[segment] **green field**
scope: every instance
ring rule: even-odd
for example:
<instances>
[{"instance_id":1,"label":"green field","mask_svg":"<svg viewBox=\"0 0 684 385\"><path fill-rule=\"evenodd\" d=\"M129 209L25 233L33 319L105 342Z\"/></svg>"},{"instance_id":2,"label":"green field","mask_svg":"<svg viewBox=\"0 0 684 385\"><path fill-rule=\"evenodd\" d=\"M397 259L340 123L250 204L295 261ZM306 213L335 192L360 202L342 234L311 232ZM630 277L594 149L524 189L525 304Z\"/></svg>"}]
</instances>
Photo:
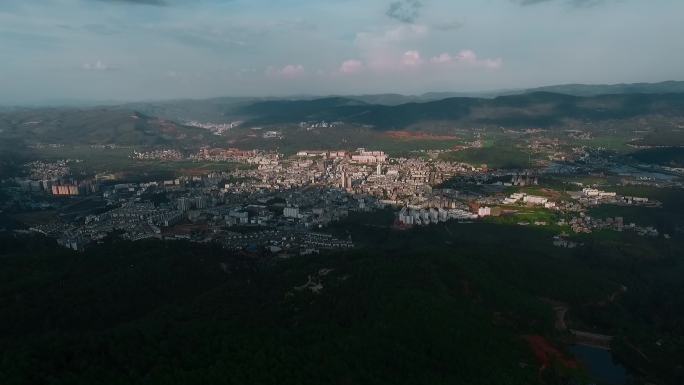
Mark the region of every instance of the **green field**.
<instances>
[{"instance_id":1,"label":"green field","mask_svg":"<svg viewBox=\"0 0 684 385\"><path fill-rule=\"evenodd\" d=\"M477 166L485 164L491 168L515 169L532 168L533 166L530 161L530 155L512 145L495 144L490 146L479 148L471 148L460 151L448 152L441 155L440 159L447 161L452 161L468 163Z\"/></svg>"},{"instance_id":2,"label":"green field","mask_svg":"<svg viewBox=\"0 0 684 385\"><path fill-rule=\"evenodd\" d=\"M369 149L385 151L393 156L406 156L412 151L421 149L428 150L441 150L448 149L463 142L457 139L450 140L416 139L409 140L392 138L384 133L358 126L346 126L308 131L297 126L286 126L280 129L283 135L283 139L264 139L261 134L270 129L254 130L239 128L226 133L226 138L230 146L235 146L244 149L258 149L277 150L289 156L301 150L354 150L361 147Z\"/></svg>"}]
</instances>

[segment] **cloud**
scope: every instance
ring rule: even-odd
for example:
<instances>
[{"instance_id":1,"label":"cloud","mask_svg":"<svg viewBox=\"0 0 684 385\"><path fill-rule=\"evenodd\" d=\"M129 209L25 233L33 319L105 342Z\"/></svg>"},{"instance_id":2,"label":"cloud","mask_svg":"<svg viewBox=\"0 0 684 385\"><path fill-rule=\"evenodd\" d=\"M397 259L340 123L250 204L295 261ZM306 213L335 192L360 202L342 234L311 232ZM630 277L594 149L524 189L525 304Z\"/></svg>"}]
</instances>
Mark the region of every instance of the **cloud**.
<instances>
[{"instance_id":1,"label":"cloud","mask_svg":"<svg viewBox=\"0 0 684 385\"><path fill-rule=\"evenodd\" d=\"M364 67L363 63L359 60L354 59L350 59L345 61L340 65L339 72L343 74L353 74L358 73L362 71Z\"/></svg>"},{"instance_id":2,"label":"cloud","mask_svg":"<svg viewBox=\"0 0 684 385\"><path fill-rule=\"evenodd\" d=\"M98 60L94 63L84 63L82 66L83 69L87 71L108 71L113 69L114 68L104 63L100 60Z\"/></svg>"},{"instance_id":3,"label":"cloud","mask_svg":"<svg viewBox=\"0 0 684 385\"><path fill-rule=\"evenodd\" d=\"M397 0L390 3L389 7L386 12L386 15L391 18L399 21L405 23L413 23L417 20L420 15L420 11L424 4L419 0Z\"/></svg>"},{"instance_id":4,"label":"cloud","mask_svg":"<svg viewBox=\"0 0 684 385\"><path fill-rule=\"evenodd\" d=\"M463 50L453 56L448 53L443 53L439 55L435 56L430 59L430 63L437 65L446 65L466 67L477 68L483 68L493 70L499 69L503 66L503 61L501 58L489 59L480 59L474 51L470 50Z\"/></svg>"},{"instance_id":5,"label":"cloud","mask_svg":"<svg viewBox=\"0 0 684 385\"><path fill-rule=\"evenodd\" d=\"M419 52L414 50L404 52L401 62L402 66L412 68L419 67L423 62L423 61Z\"/></svg>"},{"instance_id":6,"label":"cloud","mask_svg":"<svg viewBox=\"0 0 684 385\"><path fill-rule=\"evenodd\" d=\"M450 54L446 53L443 53L430 59L430 62L434 64L438 64L451 63L453 62L453 59Z\"/></svg>"},{"instance_id":7,"label":"cloud","mask_svg":"<svg viewBox=\"0 0 684 385\"><path fill-rule=\"evenodd\" d=\"M279 77L287 79L291 79L299 77L305 74L305 70L302 64L289 64L281 68L268 67L267 71L267 75Z\"/></svg>"}]
</instances>

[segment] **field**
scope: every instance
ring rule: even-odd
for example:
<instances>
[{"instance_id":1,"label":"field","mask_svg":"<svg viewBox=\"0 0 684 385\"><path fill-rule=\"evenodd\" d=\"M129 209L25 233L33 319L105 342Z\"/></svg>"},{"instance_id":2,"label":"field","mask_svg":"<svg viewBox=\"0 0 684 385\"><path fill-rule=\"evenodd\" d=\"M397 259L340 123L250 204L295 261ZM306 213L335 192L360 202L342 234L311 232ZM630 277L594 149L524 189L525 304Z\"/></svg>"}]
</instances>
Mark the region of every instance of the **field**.
<instances>
[{"instance_id":1,"label":"field","mask_svg":"<svg viewBox=\"0 0 684 385\"><path fill-rule=\"evenodd\" d=\"M301 150L332 150L339 149L354 150L361 147L369 149L382 150L393 156L406 155L415 150L449 149L463 142L457 138L452 136L446 137L439 136L439 141L430 135L390 135L360 126L345 126L333 128L325 128L308 131L297 126L285 126L279 129L282 133L282 139L263 139L262 134L269 129L255 130L241 128L230 131L225 135L229 145L245 149L260 149L277 150L287 155L291 155Z\"/></svg>"},{"instance_id":2,"label":"field","mask_svg":"<svg viewBox=\"0 0 684 385\"><path fill-rule=\"evenodd\" d=\"M469 148L464 150L448 152L441 155L440 158L447 161L452 161L463 162L479 166L485 164L490 168L502 168L515 169L532 168L533 166L530 161L530 155L527 153L513 146L505 145L501 143L479 148Z\"/></svg>"}]
</instances>

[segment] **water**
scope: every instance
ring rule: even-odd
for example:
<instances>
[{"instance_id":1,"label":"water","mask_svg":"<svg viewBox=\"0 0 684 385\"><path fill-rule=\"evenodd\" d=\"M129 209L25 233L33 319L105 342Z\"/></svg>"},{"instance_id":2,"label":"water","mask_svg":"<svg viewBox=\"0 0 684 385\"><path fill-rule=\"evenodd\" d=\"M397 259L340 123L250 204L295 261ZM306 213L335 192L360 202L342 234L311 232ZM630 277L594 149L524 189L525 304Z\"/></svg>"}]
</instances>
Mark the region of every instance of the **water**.
<instances>
[{"instance_id":1,"label":"water","mask_svg":"<svg viewBox=\"0 0 684 385\"><path fill-rule=\"evenodd\" d=\"M625 176L629 176L640 179L650 180L667 181L672 180L677 178L677 176L662 173L645 171L630 166L623 165L612 168L611 171L619 175Z\"/></svg>"},{"instance_id":2,"label":"water","mask_svg":"<svg viewBox=\"0 0 684 385\"><path fill-rule=\"evenodd\" d=\"M628 383L628 374L626 369L621 365L614 361L613 357L610 351L596 348L578 345L572 345L569 349L579 361L583 363L591 377L603 384L612 385L624 385Z\"/></svg>"}]
</instances>

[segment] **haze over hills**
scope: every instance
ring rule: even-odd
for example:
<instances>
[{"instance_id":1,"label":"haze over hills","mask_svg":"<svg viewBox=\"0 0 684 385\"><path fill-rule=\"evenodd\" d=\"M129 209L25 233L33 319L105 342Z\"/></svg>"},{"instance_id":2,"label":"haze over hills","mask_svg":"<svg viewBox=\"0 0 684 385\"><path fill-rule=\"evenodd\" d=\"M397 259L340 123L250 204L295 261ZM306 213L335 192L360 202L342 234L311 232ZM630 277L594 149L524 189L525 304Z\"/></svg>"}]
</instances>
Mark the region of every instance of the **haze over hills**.
<instances>
[{"instance_id":1,"label":"haze over hills","mask_svg":"<svg viewBox=\"0 0 684 385\"><path fill-rule=\"evenodd\" d=\"M659 83L642 83L611 85L558 85L527 89L516 89L464 92L430 92L419 95L385 94L345 95L314 96L310 95L301 96L253 98L247 97L227 97L203 99L189 99L153 102L143 102L124 104L126 108L137 110L150 115L175 120L197 120L221 122L227 119L241 119L244 108L259 102L273 102L308 101L333 98L354 100L373 105L390 106L396 106L409 103L420 103L433 102L451 98L475 98L490 99L502 96L519 95L538 92L547 92L577 96L597 96L607 94L632 94L675 93L684 92L684 81L670 81Z\"/></svg>"},{"instance_id":2,"label":"haze over hills","mask_svg":"<svg viewBox=\"0 0 684 385\"><path fill-rule=\"evenodd\" d=\"M611 94L634 94L638 93L649 94L678 93L684 92L684 81L665 81L657 83L634 83L601 85L579 84L568 84L539 87L526 90L526 92L549 92L565 94L577 96L593 96Z\"/></svg>"},{"instance_id":3,"label":"haze over hills","mask_svg":"<svg viewBox=\"0 0 684 385\"><path fill-rule=\"evenodd\" d=\"M370 125L378 129L403 129L416 124L433 121L446 121L471 125L532 126L546 127L561 124L565 120L596 120L625 119L637 116L658 114L676 116L684 116L684 94L661 94L608 95L593 97L580 97L550 93L538 92L520 95L503 96L492 99L464 98L452 98L423 103L409 103L396 106L389 106L365 104L342 98L332 98L309 101L274 101L254 103L240 110L243 114L253 117L248 123L255 124L273 124L294 123L310 120L342 121Z\"/></svg>"},{"instance_id":4,"label":"haze over hills","mask_svg":"<svg viewBox=\"0 0 684 385\"><path fill-rule=\"evenodd\" d=\"M636 118L664 116L684 118L684 93L640 94L626 93L585 97L546 92L533 92L489 98L456 97L424 102L414 102L392 105L369 102L398 97L389 95L375 99L367 97L365 101L351 97L338 97L299 99L218 98L205 100L186 100L152 103L132 103L118 106L87 108L20 108L0 112L0 138L25 140L29 142L75 144L168 145L194 146L213 143L219 138L205 129L183 125L190 120L205 122L242 122L245 127L276 125L295 125L304 121L340 121L348 124L361 125L377 130L430 129L426 126L448 124L454 127L469 128L481 126L568 128L573 122L594 121L624 121Z\"/></svg>"}]
</instances>

